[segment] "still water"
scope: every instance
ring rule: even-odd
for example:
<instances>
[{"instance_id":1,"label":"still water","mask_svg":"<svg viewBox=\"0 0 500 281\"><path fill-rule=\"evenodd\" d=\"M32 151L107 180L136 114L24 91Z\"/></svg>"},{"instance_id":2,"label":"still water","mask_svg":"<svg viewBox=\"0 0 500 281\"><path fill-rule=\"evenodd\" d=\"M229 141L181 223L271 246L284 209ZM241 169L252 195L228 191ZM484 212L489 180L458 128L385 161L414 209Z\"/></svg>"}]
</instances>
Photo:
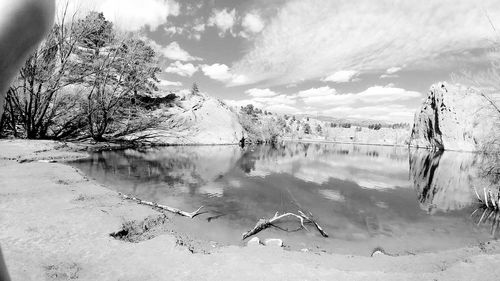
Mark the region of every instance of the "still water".
<instances>
[{"instance_id":1,"label":"still water","mask_svg":"<svg viewBox=\"0 0 500 281\"><path fill-rule=\"evenodd\" d=\"M243 245L241 234L252 228L261 217L271 218L275 212L310 211L331 237L324 238L312 228L307 231L286 232L275 228L265 230L257 235L260 239L281 238L290 249L304 249L349 254L368 255L377 247L381 247L388 253L400 255L449 249L473 245L495 238L496 234L491 232L491 224L478 223L478 215L471 216L477 206L472 186L480 187L488 184L487 179L480 176L480 162L474 154L448 152L436 154L421 150L412 151L399 147L364 146L333 144L284 143L275 147L257 146L243 149L236 146L191 146L100 152L92 154L90 158L71 163L87 175L117 191L191 212L203 204L208 212L193 219L175 218L181 230L199 239L224 244ZM281 226L288 229L296 228L298 223L291 221Z\"/></svg>"}]
</instances>

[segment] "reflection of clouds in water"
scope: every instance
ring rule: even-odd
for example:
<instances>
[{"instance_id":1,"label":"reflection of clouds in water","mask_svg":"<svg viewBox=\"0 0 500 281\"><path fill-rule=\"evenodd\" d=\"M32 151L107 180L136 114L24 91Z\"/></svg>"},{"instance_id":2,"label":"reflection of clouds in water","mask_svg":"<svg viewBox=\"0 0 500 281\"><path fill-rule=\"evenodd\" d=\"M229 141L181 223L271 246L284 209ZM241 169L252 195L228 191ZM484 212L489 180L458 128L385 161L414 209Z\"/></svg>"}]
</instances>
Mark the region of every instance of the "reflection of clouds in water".
<instances>
[{"instance_id":1,"label":"reflection of clouds in water","mask_svg":"<svg viewBox=\"0 0 500 281\"><path fill-rule=\"evenodd\" d=\"M268 176L273 172L267 169L256 169L249 172L248 175L254 177L259 177L264 178Z\"/></svg>"},{"instance_id":2,"label":"reflection of clouds in water","mask_svg":"<svg viewBox=\"0 0 500 281\"><path fill-rule=\"evenodd\" d=\"M240 180L234 179L229 179L228 178L227 183L230 187L239 188L243 187L242 186L242 184Z\"/></svg>"},{"instance_id":3,"label":"reflection of clouds in water","mask_svg":"<svg viewBox=\"0 0 500 281\"><path fill-rule=\"evenodd\" d=\"M292 175L296 178L304 181L319 184L325 184L331 179L336 179L353 182L365 188L376 189L382 189L402 187L409 187L407 179L408 169L408 162L399 160L407 156L407 151L403 149L394 150L393 148L377 147L380 151L373 157L373 147L358 147L350 145L328 145L328 146L288 144L291 148L285 148L276 156L261 157L254 163L254 169L249 174L253 176L265 177L273 173L284 173ZM255 152L265 154L269 151L260 150Z\"/></svg>"},{"instance_id":4,"label":"reflection of clouds in water","mask_svg":"<svg viewBox=\"0 0 500 281\"><path fill-rule=\"evenodd\" d=\"M397 248L415 247L423 251L427 249L444 249L478 241L478 233L460 213L436 216L429 216L421 210L413 190L408 188L408 150L388 147L361 147L349 145L301 145L288 144L280 147L263 146L244 151L237 147L173 147L143 152L132 151L126 155L120 152L95 154L96 161L86 161L87 168L116 183L117 190L144 199L188 210L204 205L218 214L227 214L211 224L211 231L207 231L206 225L189 225L196 228L193 233L210 233L210 240L230 235L239 242L239 235L253 225L259 218L271 216L276 212L297 211L297 204L315 215L333 239L323 240L319 243L331 243L336 252L347 240L349 250L354 247L371 249L375 244ZM457 173L446 171L462 167L466 176L470 167L462 162L453 164L454 158L441 157L437 167L430 156L428 161L412 160L412 176L418 176L416 188L423 206L436 206L443 209L460 208L461 204L449 203L464 195L462 187L444 188L440 187L456 183L450 179ZM302 232L286 237L302 243Z\"/></svg>"},{"instance_id":5,"label":"reflection of clouds in water","mask_svg":"<svg viewBox=\"0 0 500 281\"><path fill-rule=\"evenodd\" d=\"M377 207L387 209L388 207L387 203L380 201L375 203Z\"/></svg>"},{"instance_id":6,"label":"reflection of clouds in water","mask_svg":"<svg viewBox=\"0 0 500 281\"><path fill-rule=\"evenodd\" d=\"M211 197L222 197L224 193L224 187L219 183L213 182L211 182L201 186L200 187L198 190L199 193L208 195Z\"/></svg>"},{"instance_id":7,"label":"reflection of clouds in water","mask_svg":"<svg viewBox=\"0 0 500 281\"><path fill-rule=\"evenodd\" d=\"M343 202L345 201L345 197L338 192L339 191L331 190L322 189L318 191L323 197L329 199L333 201L339 202Z\"/></svg>"}]
</instances>

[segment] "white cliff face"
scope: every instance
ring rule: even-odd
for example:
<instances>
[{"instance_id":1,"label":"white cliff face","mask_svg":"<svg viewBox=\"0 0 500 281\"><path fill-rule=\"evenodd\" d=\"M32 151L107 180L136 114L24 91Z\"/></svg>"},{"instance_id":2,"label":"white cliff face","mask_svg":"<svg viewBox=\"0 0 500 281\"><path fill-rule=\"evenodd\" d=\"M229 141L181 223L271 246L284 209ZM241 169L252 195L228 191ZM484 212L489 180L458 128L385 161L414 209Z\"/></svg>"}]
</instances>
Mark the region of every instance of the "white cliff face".
<instances>
[{"instance_id":1,"label":"white cliff face","mask_svg":"<svg viewBox=\"0 0 500 281\"><path fill-rule=\"evenodd\" d=\"M238 144L244 135L244 131L238 120L237 116L226 104L219 100L202 93L194 94L184 91L176 94L178 97L171 107L158 109L158 114L161 114L163 121L159 128L155 130L147 132L155 135L153 142L160 144L182 145L183 144Z\"/></svg>"},{"instance_id":2,"label":"white cliff face","mask_svg":"<svg viewBox=\"0 0 500 281\"><path fill-rule=\"evenodd\" d=\"M432 86L427 98L415 116L414 126L412 132L410 142L412 146L441 150L472 151L480 150L483 145L491 138L492 130L496 125L495 116L497 115L490 103L475 90L458 85L452 85L445 83L439 83Z\"/></svg>"}]
</instances>

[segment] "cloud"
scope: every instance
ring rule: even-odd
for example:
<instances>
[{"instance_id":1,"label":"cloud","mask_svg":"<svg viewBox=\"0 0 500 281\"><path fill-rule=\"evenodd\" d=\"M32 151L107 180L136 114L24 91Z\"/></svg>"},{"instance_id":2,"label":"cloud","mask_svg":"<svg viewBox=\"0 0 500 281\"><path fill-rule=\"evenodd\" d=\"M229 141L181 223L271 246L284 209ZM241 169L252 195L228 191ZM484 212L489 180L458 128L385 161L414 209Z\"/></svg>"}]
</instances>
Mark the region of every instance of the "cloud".
<instances>
[{"instance_id":1,"label":"cloud","mask_svg":"<svg viewBox=\"0 0 500 281\"><path fill-rule=\"evenodd\" d=\"M254 12L252 13L248 13L243 17L241 25L243 29L243 31L239 34L243 37L246 38L250 37L250 35L256 34L260 32L264 29L264 22L259 14L258 14Z\"/></svg>"},{"instance_id":2,"label":"cloud","mask_svg":"<svg viewBox=\"0 0 500 281\"><path fill-rule=\"evenodd\" d=\"M244 92L253 97L271 97L276 96L279 94L269 89L263 89L253 88L248 90Z\"/></svg>"},{"instance_id":3,"label":"cloud","mask_svg":"<svg viewBox=\"0 0 500 281\"><path fill-rule=\"evenodd\" d=\"M212 79L215 80L222 82L229 82L244 83L245 79L246 79L244 76L240 75L235 75L231 73L229 68L227 65L223 64L215 63L216 64L208 65L205 64L201 66L201 68L202 72L207 76Z\"/></svg>"},{"instance_id":4,"label":"cloud","mask_svg":"<svg viewBox=\"0 0 500 281\"><path fill-rule=\"evenodd\" d=\"M338 107L322 111L321 114L324 115L331 116L339 118L344 118L367 119L384 121L397 122L411 122L416 108L411 108L403 105L395 104L391 104L389 105L379 105L375 106L355 107L346 106Z\"/></svg>"},{"instance_id":5,"label":"cloud","mask_svg":"<svg viewBox=\"0 0 500 281\"><path fill-rule=\"evenodd\" d=\"M402 70L402 67L390 67L392 68L388 68L386 71L387 74L393 74Z\"/></svg>"},{"instance_id":6,"label":"cloud","mask_svg":"<svg viewBox=\"0 0 500 281\"><path fill-rule=\"evenodd\" d=\"M165 70L166 73L171 73L186 77L190 77L195 73L198 71L198 67L190 63L184 64L180 61L176 61L176 62L170 64Z\"/></svg>"},{"instance_id":7,"label":"cloud","mask_svg":"<svg viewBox=\"0 0 500 281\"><path fill-rule=\"evenodd\" d=\"M177 34L181 34L184 33L184 29L181 27L171 26L167 26L169 27L164 27L163 30L168 34L166 35L172 36Z\"/></svg>"},{"instance_id":8,"label":"cloud","mask_svg":"<svg viewBox=\"0 0 500 281\"><path fill-rule=\"evenodd\" d=\"M206 29L206 25L204 22L203 18L197 18L196 20L195 18L193 25L186 29L188 29L187 35L189 39L194 39L198 41L201 40L201 37L203 33L204 33Z\"/></svg>"},{"instance_id":9,"label":"cloud","mask_svg":"<svg viewBox=\"0 0 500 281\"><path fill-rule=\"evenodd\" d=\"M235 24L236 20L236 10L234 9L230 11L226 10L228 9L218 10L214 9L211 16L208 20L207 26L216 26L219 30L219 35L220 37L224 37L228 30L232 33L232 29Z\"/></svg>"},{"instance_id":10,"label":"cloud","mask_svg":"<svg viewBox=\"0 0 500 281\"><path fill-rule=\"evenodd\" d=\"M259 108L273 112L280 113L296 113L300 111L295 105L297 104L296 96L292 96L283 94L278 94L268 89L251 89L246 91L246 93L254 96L250 99L238 100L225 100L225 102L232 106L238 107L245 106L251 104Z\"/></svg>"},{"instance_id":11,"label":"cloud","mask_svg":"<svg viewBox=\"0 0 500 281\"><path fill-rule=\"evenodd\" d=\"M343 71L338 71L327 77L323 79L322 80L322 81L327 82L344 83L352 81L354 81L355 76L359 75L359 71L349 70L341 70Z\"/></svg>"},{"instance_id":12,"label":"cloud","mask_svg":"<svg viewBox=\"0 0 500 281\"><path fill-rule=\"evenodd\" d=\"M294 96L291 96L282 94L282 95L275 96L271 97L257 97L252 99L252 100L265 105L268 106L280 104L283 105L293 105L297 103L297 102Z\"/></svg>"},{"instance_id":13,"label":"cloud","mask_svg":"<svg viewBox=\"0 0 500 281\"><path fill-rule=\"evenodd\" d=\"M201 58L190 55L186 50L182 49L178 43L175 41L164 47L158 47L158 44L156 44L156 49L160 48L160 53L167 58L172 60L183 61L191 61L202 60Z\"/></svg>"},{"instance_id":14,"label":"cloud","mask_svg":"<svg viewBox=\"0 0 500 281\"><path fill-rule=\"evenodd\" d=\"M319 98L334 95L337 93L335 89L328 87L330 86L325 86L323 87L317 88L313 88L306 90L300 91L297 95L297 96L302 98L319 97Z\"/></svg>"},{"instance_id":15,"label":"cloud","mask_svg":"<svg viewBox=\"0 0 500 281\"><path fill-rule=\"evenodd\" d=\"M84 16L88 11L93 10L104 13L105 17L112 22L119 28L126 31L137 31L148 25L151 29L155 30L161 25L167 22L169 16L178 16L180 8L177 2L169 0L143 0L139 1L135 0L70 0L68 7L68 14L73 16L73 13L78 12L80 16ZM57 0L58 11L62 11L66 4L66 0Z\"/></svg>"},{"instance_id":16,"label":"cloud","mask_svg":"<svg viewBox=\"0 0 500 281\"><path fill-rule=\"evenodd\" d=\"M201 68L202 72L207 76L212 79L220 81L226 81L231 80L232 76L229 72L229 68L227 65L223 64L215 63L217 64L207 65L202 65Z\"/></svg>"},{"instance_id":17,"label":"cloud","mask_svg":"<svg viewBox=\"0 0 500 281\"><path fill-rule=\"evenodd\" d=\"M177 87L181 87L183 83L176 81L177 82L171 81L160 79L160 81L159 86L162 87L168 87L172 86Z\"/></svg>"},{"instance_id":18,"label":"cloud","mask_svg":"<svg viewBox=\"0 0 500 281\"><path fill-rule=\"evenodd\" d=\"M293 106L281 104L274 104L276 105L271 105L266 107L265 110L275 113L288 114L296 114L301 112L299 109Z\"/></svg>"},{"instance_id":19,"label":"cloud","mask_svg":"<svg viewBox=\"0 0 500 281\"><path fill-rule=\"evenodd\" d=\"M363 103L370 104L391 103L419 98L422 96L419 92L404 90L406 89L384 86L376 86L370 87L364 91L357 93L338 94L336 90L327 86L319 88L314 88L299 92L296 96L302 100L306 105L320 108L343 105L351 105Z\"/></svg>"},{"instance_id":20,"label":"cloud","mask_svg":"<svg viewBox=\"0 0 500 281\"><path fill-rule=\"evenodd\" d=\"M380 78L395 78L400 76L397 74L395 74L403 69L403 67L391 67L387 69L385 73L380 76Z\"/></svg>"},{"instance_id":21,"label":"cloud","mask_svg":"<svg viewBox=\"0 0 500 281\"><path fill-rule=\"evenodd\" d=\"M431 0L425 1L361 0L357 1L337 0L328 1L318 0L293 0L285 3L257 37L253 46L241 59L233 64L232 73L247 76L246 84L250 84L265 81L269 85L278 85L300 81L320 78L326 73L332 73L346 69L364 72L384 71L392 66L405 65L427 69L435 66L432 60L446 54L451 54L491 46L488 39L495 35L484 12L487 11L495 26L500 26L500 7L497 0L484 0L479 2L468 0Z\"/></svg>"}]
</instances>

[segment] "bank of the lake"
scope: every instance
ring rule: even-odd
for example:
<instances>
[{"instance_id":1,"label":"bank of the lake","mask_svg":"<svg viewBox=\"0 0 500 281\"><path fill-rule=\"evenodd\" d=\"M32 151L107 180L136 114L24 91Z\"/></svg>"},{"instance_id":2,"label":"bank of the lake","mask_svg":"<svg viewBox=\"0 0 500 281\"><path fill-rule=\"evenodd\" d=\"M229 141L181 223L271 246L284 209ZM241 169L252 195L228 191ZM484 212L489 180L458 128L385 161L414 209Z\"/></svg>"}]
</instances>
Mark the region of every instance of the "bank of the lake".
<instances>
[{"instance_id":1,"label":"bank of the lake","mask_svg":"<svg viewBox=\"0 0 500 281\"><path fill-rule=\"evenodd\" d=\"M471 247L433 253L393 257L388 256L366 257L329 254L295 252L266 247L240 247L234 246L218 248L210 254L192 254L185 245L184 237L174 234L158 235L152 239L136 243L127 242L114 239L108 235L121 229L123 223L162 216L157 211L120 198L117 193L87 178L77 170L65 164L52 161L63 161L88 156L78 146L46 141L31 141L5 140L0 142L0 244L13 280L62 280L66 279L89 280L219 280L223 279L258 280L456 280L497 280L500 270L497 266L500 261L500 243L496 241ZM167 215L167 220L171 222L171 215Z\"/></svg>"}]
</instances>

